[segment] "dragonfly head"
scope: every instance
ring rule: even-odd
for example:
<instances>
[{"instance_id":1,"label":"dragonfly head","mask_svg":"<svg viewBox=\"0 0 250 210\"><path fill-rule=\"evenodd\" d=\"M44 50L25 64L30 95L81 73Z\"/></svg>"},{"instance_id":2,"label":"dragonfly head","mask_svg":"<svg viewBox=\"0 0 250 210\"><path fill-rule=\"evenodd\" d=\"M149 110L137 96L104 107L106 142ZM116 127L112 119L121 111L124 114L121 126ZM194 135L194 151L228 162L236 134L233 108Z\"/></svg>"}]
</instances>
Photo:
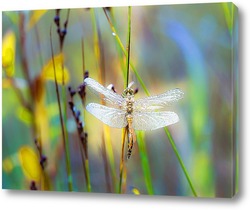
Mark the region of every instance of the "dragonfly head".
<instances>
[{"instance_id":1,"label":"dragonfly head","mask_svg":"<svg viewBox=\"0 0 250 210\"><path fill-rule=\"evenodd\" d=\"M122 94L123 97L133 96L134 94L134 90L131 88L129 87L125 89Z\"/></svg>"}]
</instances>

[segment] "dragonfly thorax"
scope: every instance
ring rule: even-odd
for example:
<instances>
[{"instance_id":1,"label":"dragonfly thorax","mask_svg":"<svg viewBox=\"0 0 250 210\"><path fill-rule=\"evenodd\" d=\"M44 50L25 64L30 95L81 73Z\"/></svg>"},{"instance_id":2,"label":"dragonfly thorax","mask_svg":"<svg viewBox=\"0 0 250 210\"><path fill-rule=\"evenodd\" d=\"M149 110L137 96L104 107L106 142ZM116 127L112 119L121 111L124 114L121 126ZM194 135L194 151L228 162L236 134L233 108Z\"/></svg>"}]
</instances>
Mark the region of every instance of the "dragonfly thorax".
<instances>
[{"instance_id":1,"label":"dragonfly thorax","mask_svg":"<svg viewBox=\"0 0 250 210\"><path fill-rule=\"evenodd\" d=\"M126 99L126 103L124 108L126 109L127 113L127 114L131 114L133 111L134 95L134 90L131 88L129 87L127 88L123 91L122 96Z\"/></svg>"},{"instance_id":2,"label":"dragonfly thorax","mask_svg":"<svg viewBox=\"0 0 250 210\"><path fill-rule=\"evenodd\" d=\"M134 97L132 96L128 96L126 99L126 110L128 114L131 114L133 111Z\"/></svg>"}]
</instances>

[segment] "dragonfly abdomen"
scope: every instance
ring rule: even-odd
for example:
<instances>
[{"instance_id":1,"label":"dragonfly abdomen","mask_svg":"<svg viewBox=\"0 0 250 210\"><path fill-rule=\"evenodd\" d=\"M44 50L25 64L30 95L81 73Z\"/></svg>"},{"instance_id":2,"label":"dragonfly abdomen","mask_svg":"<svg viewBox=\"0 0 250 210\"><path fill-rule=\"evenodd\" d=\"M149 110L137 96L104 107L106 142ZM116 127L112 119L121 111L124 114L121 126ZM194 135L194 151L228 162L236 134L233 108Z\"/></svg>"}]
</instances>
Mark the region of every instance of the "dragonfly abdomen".
<instances>
[{"instance_id":1,"label":"dragonfly abdomen","mask_svg":"<svg viewBox=\"0 0 250 210\"><path fill-rule=\"evenodd\" d=\"M132 153L133 143L136 139L135 131L134 130L132 126L133 118L134 117L130 114L127 114L126 117L128 124L128 143L127 158L128 159L130 158Z\"/></svg>"}]
</instances>

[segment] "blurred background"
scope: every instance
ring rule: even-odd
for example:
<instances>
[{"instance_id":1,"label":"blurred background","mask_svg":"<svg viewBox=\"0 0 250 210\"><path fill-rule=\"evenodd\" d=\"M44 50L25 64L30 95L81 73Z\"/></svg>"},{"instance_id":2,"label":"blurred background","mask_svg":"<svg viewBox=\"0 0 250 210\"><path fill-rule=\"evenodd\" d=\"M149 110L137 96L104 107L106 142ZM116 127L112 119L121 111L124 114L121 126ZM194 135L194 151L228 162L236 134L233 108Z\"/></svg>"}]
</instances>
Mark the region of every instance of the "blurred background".
<instances>
[{"instance_id":1,"label":"blurred background","mask_svg":"<svg viewBox=\"0 0 250 210\"><path fill-rule=\"evenodd\" d=\"M78 94L73 96L74 109L82 112L79 118L87 135L87 161L84 166L82 155L84 151L78 135L77 123L67 102L72 100L67 90L69 86L76 91L83 82L84 72L89 71L89 76L106 86L112 83L118 93L122 93L126 82L125 57L118 42L117 36L126 47L128 15L128 7L105 8L109 20L101 8L60 10L58 15L56 10L38 11L7 11L2 14L2 35L3 39L2 64L2 107L3 181L2 185L4 189L31 189L61 191L69 191L68 180L72 181L72 190L82 192L88 191L117 193L117 187L119 183L119 168L121 152L122 130L108 127L84 110L81 98ZM238 35L237 8L230 3L148 6L132 7L131 28L131 49L130 60L152 96L174 88L181 88L185 94L185 98L167 109L179 115L180 121L169 128L196 192L201 197L232 197L237 190L237 173L238 91L238 62L237 58ZM123 193L193 196L191 189L166 134L163 129L137 133L138 141L134 146L131 159L126 162ZM53 44L54 60L57 73L61 104L63 108L67 105L65 115L66 132L68 136L68 164L66 159L56 92L54 81L54 70L50 42L50 38ZM147 96L136 75L131 68L130 79L139 90L134 98L139 98ZM64 30L64 22L68 19L62 47L55 22L54 17L59 17L62 31ZM84 103L95 102L101 103L100 98L87 90ZM70 165L71 176L67 176L68 165ZM110 20L117 33L110 29ZM89 173L89 177L86 176L86 166ZM87 186L87 179L92 187ZM62 65L64 70L64 76L62 76Z\"/></svg>"}]
</instances>

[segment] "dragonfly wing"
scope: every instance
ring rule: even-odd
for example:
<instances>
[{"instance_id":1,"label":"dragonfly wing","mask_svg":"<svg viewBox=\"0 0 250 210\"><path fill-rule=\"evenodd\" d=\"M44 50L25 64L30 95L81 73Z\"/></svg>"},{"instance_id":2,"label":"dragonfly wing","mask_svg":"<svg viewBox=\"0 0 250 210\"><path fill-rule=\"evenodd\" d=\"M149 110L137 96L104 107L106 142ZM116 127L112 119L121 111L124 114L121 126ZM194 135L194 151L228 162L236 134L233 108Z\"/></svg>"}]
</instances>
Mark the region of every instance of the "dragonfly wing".
<instances>
[{"instance_id":1,"label":"dragonfly wing","mask_svg":"<svg viewBox=\"0 0 250 210\"><path fill-rule=\"evenodd\" d=\"M111 90L110 90L107 88L106 88L94 80L95 79L90 78L86 78L84 81L89 88L95 93L100 94L104 99L112 104L116 104L121 106L124 101L124 98L120 95Z\"/></svg>"},{"instance_id":2,"label":"dragonfly wing","mask_svg":"<svg viewBox=\"0 0 250 210\"><path fill-rule=\"evenodd\" d=\"M179 118L177 114L173 112L165 111L161 111L163 112L134 112L133 115L133 121L132 125L135 130L153 130L167 126L175 123L179 121Z\"/></svg>"},{"instance_id":3,"label":"dragonfly wing","mask_svg":"<svg viewBox=\"0 0 250 210\"><path fill-rule=\"evenodd\" d=\"M125 115L126 112L123 110L112 108L98 104L94 103L91 103L86 106L87 111L94 115L94 116L100 120L104 123L110 126L110 127L121 128L125 127L127 125L127 121Z\"/></svg>"},{"instance_id":4,"label":"dragonfly wing","mask_svg":"<svg viewBox=\"0 0 250 210\"><path fill-rule=\"evenodd\" d=\"M167 105L170 105L175 102L182 98L183 98L184 93L179 89L172 89L162 94L154 96L147 97L142 99L136 100L134 104L134 109L137 110L153 110L162 108Z\"/></svg>"}]
</instances>

